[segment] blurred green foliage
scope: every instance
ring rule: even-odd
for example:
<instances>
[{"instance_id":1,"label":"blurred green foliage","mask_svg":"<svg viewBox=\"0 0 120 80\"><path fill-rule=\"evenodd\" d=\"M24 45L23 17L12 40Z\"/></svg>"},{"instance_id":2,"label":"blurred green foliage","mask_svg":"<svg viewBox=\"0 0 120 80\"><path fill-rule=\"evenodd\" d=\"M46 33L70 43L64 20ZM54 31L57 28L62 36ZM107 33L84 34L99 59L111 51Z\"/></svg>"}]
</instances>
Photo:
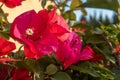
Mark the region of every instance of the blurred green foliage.
<instances>
[{"instance_id":1,"label":"blurred green foliage","mask_svg":"<svg viewBox=\"0 0 120 80\"><path fill-rule=\"evenodd\" d=\"M31 73L34 73L35 77L36 80L120 80L120 53L116 53L112 51L115 49L116 45L120 45L120 26L117 13L119 6L119 2L116 0L88 0L84 3L83 4L82 0L50 0L51 2L55 3L57 8L60 10L61 14L66 20L68 23L70 27L70 28L75 29L75 32L79 34L83 42L83 46L86 45L86 44L91 46L96 54L102 54L105 56L100 61L96 62L90 62L88 61L84 62L84 61L74 65L71 65L68 69L64 70L61 63L60 62L56 60L54 55L50 56L44 56L38 60L28 59L26 59L18 54L15 54L19 52L20 51L14 52L16 53L11 53L10 57L15 57L16 59L20 59L23 61L18 61L14 63L14 66L18 68L21 67L23 67L31 71ZM111 23L106 14L106 16L104 21L102 16L101 14L98 20L95 15L93 16L89 16L90 18L89 22L84 16L88 14L87 13L85 9L86 7L89 8L99 8L112 10L116 13L113 17L113 22ZM9 39L9 29L10 23L8 23L6 16L2 10L1 8L0 15L0 37L3 37ZM80 21L76 21L76 14L73 12L76 10L80 10L83 14L83 15ZM46 4L46 3L48 0L41 0L41 4L44 9ZM48 8L49 10L54 6L50 5L49 4ZM69 10L64 9L69 6ZM21 54L23 52L20 47ZM84 29L84 32L81 31L81 29ZM68 5L68 2L70 2L70 5Z\"/></svg>"}]
</instances>

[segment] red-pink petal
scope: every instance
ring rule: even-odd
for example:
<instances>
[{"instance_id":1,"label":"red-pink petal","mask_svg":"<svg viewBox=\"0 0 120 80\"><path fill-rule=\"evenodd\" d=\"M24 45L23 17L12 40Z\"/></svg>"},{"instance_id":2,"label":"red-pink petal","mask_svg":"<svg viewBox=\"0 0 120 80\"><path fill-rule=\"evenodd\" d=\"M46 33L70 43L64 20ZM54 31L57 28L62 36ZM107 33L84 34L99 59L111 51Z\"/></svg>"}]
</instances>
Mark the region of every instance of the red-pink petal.
<instances>
[{"instance_id":1,"label":"red-pink petal","mask_svg":"<svg viewBox=\"0 0 120 80\"><path fill-rule=\"evenodd\" d=\"M57 50L59 42L58 44L58 42L57 38L52 34L48 32L45 32L42 37L43 38L36 43L40 45L37 45L37 46L40 52L41 51L43 53L45 54L43 55L50 54L52 52ZM48 36L48 34L49 34L49 35Z\"/></svg>"},{"instance_id":2,"label":"red-pink petal","mask_svg":"<svg viewBox=\"0 0 120 80\"><path fill-rule=\"evenodd\" d=\"M74 53L70 47L68 43L61 43L56 53L56 55L57 59L58 59L62 62L63 62L64 69L68 68L70 65L74 63L74 60L76 57Z\"/></svg>"},{"instance_id":3,"label":"red-pink petal","mask_svg":"<svg viewBox=\"0 0 120 80\"><path fill-rule=\"evenodd\" d=\"M31 28L31 22L34 18L36 16L36 12L33 10L29 10L31 11L28 11L22 14L15 18L15 19L10 28L10 33L11 37L21 42L22 42L22 38L26 38L26 31L30 26Z\"/></svg>"},{"instance_id":4,"label":"red-pink petal","mask_svg":"<svg viewBox=\"0 0 120 80\"><path fill-rule=\"evenodd\" d=\"M41 57L41 55L37 48L36 44L34 42L30 41L24 39L24 41L26 45L24 47L24 52L26 57L31 58L37 59Z\"/></svg>"},{"instance_id":5,"label":"red-pink petal","mask_svg":"<svg viewBox=\"0 0 120 80\"><path fill-rule=\"evenodd\" d=\"M13 43L2 38L0 38L0 56L5 55L9 53L16 48L14 43Z\"/></svg>"},{"instance_id":6,"label":"red-pink petal","mask_svg":"<svg viewBox=\"0 0 120 80\"><path fill-rule=\"evenodd\" d=\"M18 68L20 69L15 69L13 73L13 75L11 80L32 80L29 76L29 71L28 70L23 68Z\"/></svg>"},{"instance_id":7,"label":"red-pink petal","mask_svg":"<svg viewBox=\"0 0 120 80\"><path fill-rule=\"evenodd\" d=\"M69 32L66 30L66 29L59 25L54 23L55 24L48 25L51 27L48 27L50 32L54 34L58 37L63 35L64 34Z\"/></svg>"},{"instance_id":8,"label":"red-pink petal","mask_svg":"<svg viewBox=\"0 0 120 80\"><path fill-rule=\"evenodd\" d=\"M101 60L104 56L103 54L98 54L94 56L92 56L94 57L88 60L92 62L97 62Z\"/></svg>"},{"instance_id":9,"label":"red-pink petal","mask_svg":"<svg viewBox=\"0 0 120 80\"><path fill-rule=\"evenodd\" d=\"M69 27L67 23L63 18L62 16L56 14L56 7L54 7L54 8L49 14L49 18L50 22L55 23L61 26L67 30L68 31L69 31Z\"/></svg>"},{"instance_id":10,"label":"red-pink petal","mask_svg":"<svg viewBox=\"0 0 120 80\"><path fill-rule=\"evenodd\" d=\"M8 70L10 74L10 71L9 71L11 68L12 67L5 65L0 66L4 68L0 69L0 79L2 80L6 80L6 79L8 76Z\"/></svg>"},{"instance_id":11,"label":"red-pink petal","mask_svg":"<svg viewBox=\"0 0 120 80\"><path fill-rule=\"evenodd\" d=\"M0 2L3 2L7 7L12 8L16 7L17 6L21 5L22 0L0 0Z\"/></svg>"},{"instance_id":12,"label":"red-pink petal","mask_svg":"<svg viewBox=\"0 0 120 80\"><path fill-rule=\"evenodd\" d=\"M94 54L93 50L90 48L92 47L86 46L85 47L79 55L79 57L78 55L79 60L88 60L93 58L93 54Z\"/></svg>"}]
</instances>

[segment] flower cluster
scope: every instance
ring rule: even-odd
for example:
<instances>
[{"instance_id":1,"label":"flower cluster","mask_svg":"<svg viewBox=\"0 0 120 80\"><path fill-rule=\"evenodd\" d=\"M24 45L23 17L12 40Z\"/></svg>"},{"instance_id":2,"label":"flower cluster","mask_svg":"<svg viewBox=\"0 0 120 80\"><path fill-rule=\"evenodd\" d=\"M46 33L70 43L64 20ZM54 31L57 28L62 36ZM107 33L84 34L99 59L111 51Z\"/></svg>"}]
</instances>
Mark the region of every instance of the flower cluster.
<instances>
[{"instance_id":1,"label":"flower cluster","mask_svg":"<svg viewBox=\"0 0 120 80\"><path fill-rule=\"evenodd\" d=\"M120 53L120 45L116 45L115 50L114 48L113 52L118 53Z\"/></svg>"},{"instance_id":2,"label":"flower cluster","mask_svg":"<svg viewBox=\"0 0 120 80\"><path fill-rule=\"evenodd\" d=\"M28 70L23 68L15 69L15 68L10 66L4 65L5 66L1 66L3 67L1 71L0 69L0 78L1 80L5 80L6 78L6 80L10 78L12 80L31 80L33 79L29 77L29 71Z\"/></svg>"},{"instance_id":3,"label":"flower cluster","mask_svg":"<svg viewBox=\"0 0 120 80\"><path fill-rule=\"evenodd\" d=\"M69 26L62 16L56 14L56 7L53 8L55 9L51 9L51 11L46 10L48 9L44 9L40 11L37 13L33 10L32 10L25 12L17 17L15 19L11 25L10 28L10 37L22 44L24 49L24 55L25 59L28 59L37 60L44 56L52 56L53 53L55 55L55 59L59 61L63 64L64 69L66 69L73 64L76 64L81 61L93 61L91 62L97 61L103 57L103 55L98 55L94 56L94 52L90 46L88 45L82 45L82 40L78 34L73 30L71 31ZM12 80L33 80L31 79L29 70L28 70L24 68L17 68L4 65L2 70L0 70L0 77L1 79L5 79L9 78ZM3 56L7 55L15 49L16 47L14 43L6 40L7 39L1 38L0 39L0 62L4 63L5 62L14 62L18 60L13 58L14 57L8 58L9 57L6 58ZM0 0L0 2L3 2L7 7L12 8L13 8L21 4L22 0ZM84 29L83 33L85 31ZM2 74L2 78L1 76Z\"/></svg>"},{"instance_id":4,"label":"flower cluster","mask_svg":"<svg viewBox=\"0 0 120 80\"><path fill-rule=\"evenodd\" d=\"M56 8L53 9L53 10L49 12L45 9L40 11L37 13L33 10L28 11L22 14L15 19L11 26L10 33L11 37L20 42L24 44L24 52L26 57L29 58L38 59L45 55L50 55L53 51L55 54L57 59L64 63L64 67L65 69L71 65L72 64L74 64L81 60L88 60L92 58L94 53L92 49L88 46L87 45L84 49L82 46L82 42L80 38L75 32L71 32L69 31L69 27L65 20L60 16L56 14Z\"/></svg>"},{"instance_id":5,"label":"flower cluster","mask_svg":"<svg viewBox=\"0 0 120 80\"><path fill-rule=\"evenodd\" d=\"M15 60L12 58L3 58L1 57L8 54L17 47L15 45L13 42L10 42L3 38L0 38L0 62L13 61Z\"/></svg>"},{"instance_id":6,"label":"flower cluster","mask_svg":"<svg viewBox=\"0 0 120 80\"><path fill-rule=\"evenodd\" d=\"M117 75L120 73L120 27L118 14L114 14L112 22L108 20L107 16L102 20L102 13L97 20L95 15L93 16L85 17L86 13L87 13L85 9L86 7L106 9L112 10L116 13L119 8L119 1L115 0L104 0L100 1L92 0L87 0L83 3L82 0L75 0L77 1L71 0L32 0L34 1L26 0L0 0L1 5L0 6L0 80L89 80L120 80L120 76ZM29 10L17 16L11 24L8 19L9 18L12 13L15 14L17 14L13 12L11 13L4 13L11 8L10 11L16 10L21 8L29 4L31 5L25 9L32 8L32 10ZM81 15L78 22L78 14L80 13L75 11L77 10L81 11L83 15ZM38 7L41 7L42 10L36 12L35 10L38 10ZM97 5L96 3L99 1L101 4ZM114 4L109 7L107 7L111 4ZM36 5L37 2L40 6ZM57 13L58 10L59 16Z\"/></svg>"},{"instance_id":7,"label":"flower cluster","mask_svg":"<svg viewBox=\"0 0 120 80\"><path fill-rule=\"evenodd\" d=\"M16 7L17 6L21 5L22 0L0 0L0 2L1 2L7 6L7 7L12 8Z\"/></svg>"}]
</instances>

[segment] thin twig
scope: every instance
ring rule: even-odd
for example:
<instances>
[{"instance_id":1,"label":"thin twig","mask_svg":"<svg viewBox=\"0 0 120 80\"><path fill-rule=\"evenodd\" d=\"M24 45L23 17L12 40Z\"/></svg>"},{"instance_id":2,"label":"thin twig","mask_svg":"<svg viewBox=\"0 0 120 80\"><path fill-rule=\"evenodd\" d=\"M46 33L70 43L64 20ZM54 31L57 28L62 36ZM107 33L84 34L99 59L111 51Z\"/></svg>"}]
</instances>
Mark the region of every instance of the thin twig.
<instances>
[{"instance_id":1,"label":"thin twig","mask_svg":"<svg viewBox=\"0 0 120 80\"><path fill-rule=\"evenodd\" d=\"M102 36L109 46L111 51L114 49L111 42L110 42L108 37L103 34L102 35Z\"/></svg>"}]
</instances>

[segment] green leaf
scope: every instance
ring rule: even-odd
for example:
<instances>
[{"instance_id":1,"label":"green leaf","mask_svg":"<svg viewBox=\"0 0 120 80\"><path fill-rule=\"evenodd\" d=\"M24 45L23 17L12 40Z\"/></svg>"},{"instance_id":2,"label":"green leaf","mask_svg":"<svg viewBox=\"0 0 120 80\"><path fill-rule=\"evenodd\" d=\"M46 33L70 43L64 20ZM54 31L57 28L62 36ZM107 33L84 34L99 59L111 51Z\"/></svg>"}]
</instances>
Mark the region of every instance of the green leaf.
<instances>
[{"instance_id":1,"label":"green leaf","mask_svg":"<svg viewBox=\"0 0 120 80\"><path fill-rule=\"evenodd\" d=\"M82 1L80 0L72 0L70 7L71 10L77 10L75 9L80 10L81 10L81 11L85 16L87 13L85 9L80 7L78 9L78 6L82 4Z\"/></svg>"},{"instance_id":2,"label":"green leaf","mask_svg":"<svg viewBox=\"0 0 120 80\"><path fill-rule=\"evenodd\" d=\"M14 63L15 66L19 68L22 67L27 69L31 71L32 72L36 73L41 74L41 70L39 65L38 64L36 60L31 59L27 59L24 61L19 61Z\"/></svg>"},{"instance_id":3,"label":"green leaf","mask_svg":"<svg viewBox=\"0 0 120 80\"><path fill-rule=\"evenodd\" d=\"M118 0L86 0L88 1L79 6L82 7L94 8L98 8L107 9L113 10L117 12L118 10L119 5Z\"/></svg>"},{"instance_id":4,"label":"green leaf","mask_svg":"<svg viewBox=\"0 0 120 80\"><path fill-rule=\"evenodd\" d=\"M82 4L81 0L72 0L70 7L71 10L73 10L77 8L80 4Z\"/></svg>"},{"instance_id":5,"label":"green leaf","mask_svg":"<svg viewBox=\"0 0 120 80\"><path fill-rule=\"evenodd\" d=\"M63 17L66 19L72 20L76 20L76 16L74 12L72 11L67 11L67 12L63 14Z\"/></svg>"},{"instance_id":6,"label":"green leaf","mask_svg":"<svg viewBox=\"0 0 120 80\"><path fill-rule=\"evenodd\" d=\"M95 68L91 68L93 67L89 64L91 63L85 62L87 63L82 63L77 66L71 65L73 66L70 66L71 69L79 71L81 73L89 74L90 75L94 77L99 77L99 74L93 69Z\"/></svg>"},{"instance_id":7,"label":"green leaf","mask_svg":"<svg viewBox=\"0 0 120 80\"><path fill-rule=\"evenodd\" d=\"M9 32L7 31L0 31L0 37L4 38L9 39Z\"/></svg>"},{"instance_id":8,"label":"green leaf","mask_svg":"<svg viewBox=\"0 0 120 80\"><path fill-rule=\"evenodd\" d=\"M50 77L51 80L57 80L54 78Z\"/></svg>"},{"instance_id":9,"label":"green leaf","mask_svg":"<svg viewBox=\"0 0 120 80\"><path fill-rule=\"evenodd\" d=\"M93 32L96 34L103 34L105 32L99 28L95 28L95 30Z\"/></svg>"},{"instance_id":10,"label":"green leaf","mask_svg":"<svg viewBox=\"0 0 120 80\"><path fill-rule=\"evenodd\" d=\"M38 78L37 76L35 80L44 80L44 72L39 73L41 74L36 74L40 76Z\"/></svg>"},{"instance_id":11,"label":"green leaf","mask_svg":"<svg viewBox=\"0 0 120 80\"><path fill-rule=\"evenodd\" d=\"M80 28L91 29L91 26L90 26L86 24L78 23L76 23L71 27L76 28Z\"/></svg>"},{"instance_id":12,"label":"green leaf","mask_svg":"<svg viewBox=\"0 0 120 80\"><path fill-rule=\"evenodd\" d=\"M47 7L48 11L52 11L50 10L53 9L54 6L52 5L48 5Z\"/></svg>"},{"instance_id":13,"label":"green leaf","mask_svg":"<svg viewBox=\"0 0 120 80\"><path fill-rule=\"evenodd\" d=\"M38 61L38 62L40 66L43 70L46 70L46 67L51 64L54 64L55 63L54 60L47 56L45 56L41 57Z\"/></svg>"},{"instance_id":14,"label":"green leaf","mask_svg":"<svg viewBox=\"0 0 120 80\"><path fill-rule=\"evenodd\" d=\"M25 61L26 65L30 68L28 69L36 73L41 73L41 70L39 65L37 61L37 60L30 59L26 59Z\"/></svg>"},{"instance_id":15,"label":"green leaf","mask_svg":"<svg viewBox=\"0 0 120 80\"><path fill-rule=\"evenodd\" d=\"M96 34L95 35L93 30L92 29L90 32L86 32L86 36L85 34L84 39L86 42L86 43L90 43L95 44L105 43L105 41L102 36Z\"/></svg>"},{"instance_id":16,"label":"green leaf","mask_svg":"<svg viewBox=\"0 0 120 80\"><path fill-rule=\"evenodd\" d=\"M71 78L67 73L63 72L58 72L51 77L55 79L52 80L73 80Z\"/></svg>"},{"instance_id":17,"label":"green leaf","mask_svg":"<svg viewBox=\"0 0 120 80\"><path fill-rule=\"evenodd\" d=\"M76 70L80 72L81 73L88 74L94 77L97 77L102 78L106 80L111 79L113 79L113 73L108 69L104 67L99 66L98 64L90 62L83 62L85 63L80 63L80 64L76 66L74 65L73 65L69 67L73 70Z\"/></svg>"},{"instance_id":18,"label":"green leaf","mask_svg":"<svg viewBox=\"0 0 120 80\"><path fill-rule=\"evenodd\" d=\"M97 47L98 50L105 55L106 59L112 62L113 63L115 63L115 60L112 54L112 53L107 46L103 45L99 45L99 48Z\"/></svg>"},{"instance_id":19,"label":"green leaf","mask_svg":"<svg viewBox=\"0 0 120 80\"><path fill-rule=\"evenodd\" d=\"M42 0L41 3L42 8L44 8L46 4L46 0Z\"/></svg>"},{"instance_id":20,"label":"green leaf","mask_svg":"<svg viewBox=\"0 0 120 80\"><path fill-rule=\"evenodd\" d=\"M120 70L112 70L114 74L115 79L113 80L120 80Z\"/></svg>"},{"instance_id":21,"label":"green leaf","mask_svg":"<svg viewBox=\"0 0 120 80\"><path fill-rule=\"evenodd\" d=\"M120 33L119 32L117 36L119 43L120 41Z\"/></svg>"},{"instance_id":22,"label":"green leaf","mask_svg":"<svg viewBox=\"0 0 120 80\"><path fill-rule=\"evenodd\" d=\"M46 73L49 75L52 75L56 73L57 71L57 67L53 64L49 64L51 65L48 65L46 69Z\"/></svg>"},{"instance_id":23,"label":"green leaf","mask_svg":"<svg viewBox=\"0 0 120 80\"><path fill-rule=\"evenodd\" d=\"M14 65L19 68L23 67L21 68L27 68L28 66L25 62L21 61L16 61L18 62L14 62Z\"/></svg>"}]
</instances>

